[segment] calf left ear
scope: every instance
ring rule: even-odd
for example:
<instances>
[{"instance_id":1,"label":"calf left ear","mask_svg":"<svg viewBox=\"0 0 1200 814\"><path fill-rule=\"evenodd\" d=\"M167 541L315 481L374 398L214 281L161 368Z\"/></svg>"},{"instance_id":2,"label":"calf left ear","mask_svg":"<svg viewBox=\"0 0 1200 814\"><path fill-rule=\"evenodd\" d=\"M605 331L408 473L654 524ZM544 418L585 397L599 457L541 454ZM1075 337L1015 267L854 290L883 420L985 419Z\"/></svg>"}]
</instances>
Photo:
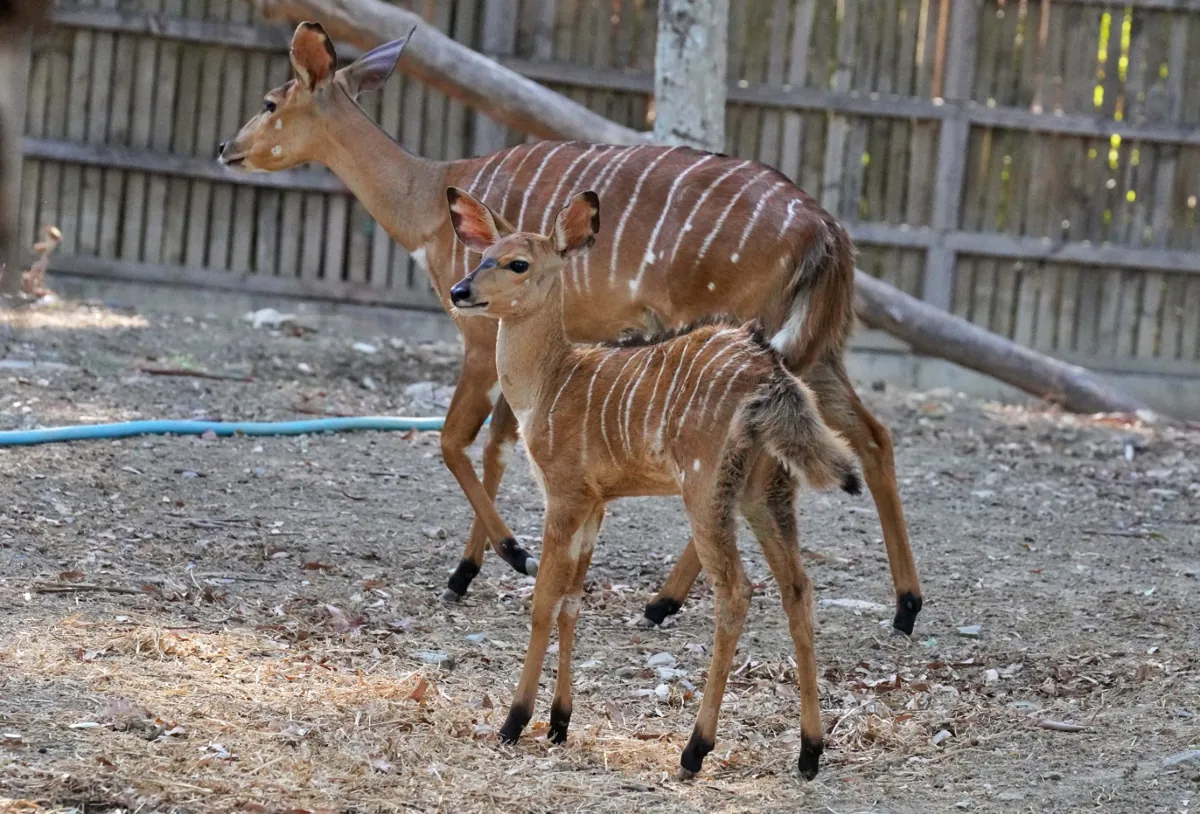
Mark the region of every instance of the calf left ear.
<instances>
[{"instance_id":1,"label":"calf left ear","mask_svg":"<svg viewBox=\"0 0 1200 814\"><path fill-rule=\"evenodd\" d=\"M581 254L590 249L594 243L600 227L599 210L599 199L595 192L589 190L574 196L567 206L560 210L555 220L553 238L556 249L564 258Z\"/></svg>"},{"instance_id":2,"label":"calf left ear","mask_svg":"<svg viewBox=\"0 0 1200 814\"><path fill-rule=\"evenodd\" d=\"M406 37L386 43L372 50L347 67L340 70L337 74L345 86L351 98L356 98L362 92L368 92L376 90L383 86L394 71L404 48L411 39L416 30L415 26Z\"/></svg>"},{"instance_id":3,"label":"calf left ear","mask_svg":"<svg viewBox=\"0 0 1200 814\"><path fill-rule=\"evenodd\" d=\"M474 252L481 253L505 236L514 233L510 224L468 193L455 187L449 187L446 191L452 226L459 240Z\"/></svg>"}]
</instances>

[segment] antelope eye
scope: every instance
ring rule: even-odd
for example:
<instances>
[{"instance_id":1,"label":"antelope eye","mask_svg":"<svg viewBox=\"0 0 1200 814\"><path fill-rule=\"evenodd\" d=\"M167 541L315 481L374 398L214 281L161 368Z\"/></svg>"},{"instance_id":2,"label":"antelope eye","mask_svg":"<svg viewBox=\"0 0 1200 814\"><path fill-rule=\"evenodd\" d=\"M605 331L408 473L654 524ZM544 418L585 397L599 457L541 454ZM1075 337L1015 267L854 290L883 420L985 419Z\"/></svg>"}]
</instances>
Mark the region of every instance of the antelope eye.
<instances>
[{"instance_id":1,"label":"antelope eye","mask_svg":"<svg viewBox=\"0 0 1200 814\"><path fill-rule=\"evenodd\" d=\"M274 113L276 110L276 103L270 100L265 100L265 110L269 113Z\"/></svg>"},{"instance_id":2,"label":"antelope eye","mask_svg":"<svg viewBox=\"0 0 1200 814\"><path fill-rule=\"evenodd\" d=\"M513 260L508 266L509 269L516 273L523 273L527 271L529 267L529 263L524 260Z\"/></svg>"}]
</instances>

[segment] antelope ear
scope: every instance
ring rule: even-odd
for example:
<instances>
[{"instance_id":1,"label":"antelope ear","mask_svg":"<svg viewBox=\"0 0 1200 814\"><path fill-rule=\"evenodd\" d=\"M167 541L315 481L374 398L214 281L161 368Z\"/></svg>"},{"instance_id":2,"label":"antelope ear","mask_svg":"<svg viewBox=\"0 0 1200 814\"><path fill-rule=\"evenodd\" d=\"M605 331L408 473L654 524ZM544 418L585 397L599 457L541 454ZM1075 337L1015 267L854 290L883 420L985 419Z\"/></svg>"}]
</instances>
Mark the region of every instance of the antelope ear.
<instances>
[{"instance_id":1,"label":"antelope ear","mask_svg":"<svg viewBox=\"0 0 1200 814\"><path fill-rule=\"evenodd\" d=\"M506 221L468 193L455 187L449 187L446 192L450 213L452 226L459 240L471 250L481 253L504 237L514 232L513 227Z\"/></svg>"},{"instance_id":2,"label":"antelope ear","mask_svg":"<svg viewBox=\"0 0 1200 814\"><path fill-rule=\"evenodd\" d=\"M567 206L560 210L555 220L553 235L555 247L564 258L584 253L592 247L600 228L599 209L599 200L596 193L589 190L574 196Z\"/></svg>"},{"instance_id":3,"label":"antelope ear","mask_svg":"<svg viewBox=\"0 0 1200 814\"><path fill-rule=\"evenodd\" d=\"M359 93L373 91L382 87L395 70L403 50L417 29L415 25L406 37L386 43L372 50L338 72L350 96L356 99Z\"/></svg>"},{"instance_id":4,"label":"antelope ear","mask_svg":"<svg viewBox=\"0 0 1200 814\"><path fill-rule=\"evenodd\" d=\"M333 44L321 25L315 22L303 22L298 25L293 37L290 50L291 63L298 79L311 91L334 75L337 59Z\"/></svg>"}]
</instances>

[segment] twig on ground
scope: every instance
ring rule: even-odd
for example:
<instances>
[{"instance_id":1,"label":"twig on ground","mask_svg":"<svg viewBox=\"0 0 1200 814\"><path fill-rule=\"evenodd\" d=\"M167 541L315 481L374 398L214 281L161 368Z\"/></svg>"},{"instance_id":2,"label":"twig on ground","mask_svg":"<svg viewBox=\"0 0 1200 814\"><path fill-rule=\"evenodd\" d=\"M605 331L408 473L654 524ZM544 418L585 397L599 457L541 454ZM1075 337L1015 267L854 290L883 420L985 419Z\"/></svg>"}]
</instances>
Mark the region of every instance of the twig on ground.
<instances>
[{"instance_id":1,"label":"twig on ground","mask_svg":"<svg viewBox=\"0 0 1200 814\"><path fill-rule=\"evenodd\" d=\"M1082 725L1045 719L1037 722L1037 726L1048 730L1072 733L1087 731L1087 727Z\"/></svg>"},{"instance_id":2,"label":"twig on ground","mask_svg":"<svg viewBox=\"0 0 1200 814\"><path fill-rule=\"evenodd\" d=\"M77 593L99 591L119 594L134 595L141 595L146 593L139 589L88 583L33 583L33 590L37 593Z\"/></svg>"},{"instance_id":3,"label":"twig on ground","mask_svg":"<svg viewBox=\"0 0 1200 814\"><path fill-rule=\"evenodd\" d=\"M210 373L182 368L160 368L139 366L138 371L150 375L176 377L186 377L213 380L248 382L254 382L253 377Z\"/></svg>"},{"instance_id":4,"label":"twig on ground","mask_svg":"<svg viewBox=\"0 0 1200 814\"><path fill-rule=\"evenodd\" d=\"M1156 539L1162 537L1161 533L1152 531L1127 531L1096 529L1082 529L1082 533L1091 536L1107 536L1146 539Z\"/></svg>"}]
</instances>

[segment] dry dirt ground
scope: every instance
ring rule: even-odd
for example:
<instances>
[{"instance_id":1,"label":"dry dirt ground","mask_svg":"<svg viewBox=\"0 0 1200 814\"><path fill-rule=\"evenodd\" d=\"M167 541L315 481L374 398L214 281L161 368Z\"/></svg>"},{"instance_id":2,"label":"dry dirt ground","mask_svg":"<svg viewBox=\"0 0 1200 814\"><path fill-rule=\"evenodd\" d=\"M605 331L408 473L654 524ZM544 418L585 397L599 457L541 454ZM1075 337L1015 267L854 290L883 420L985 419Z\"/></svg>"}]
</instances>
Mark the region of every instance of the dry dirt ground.
<instances>
[{"instance_id":1,"label":"dry dirt ground","mask_svg":"<svg viewBox=\"0 0 1200 814\"><path fill-rule=\"evenodd\" d=\"M800 527L820 601L818 647L828 751L820 776L806 785L795 775L799 718L789 641L776 590L750 537L742 547L757 592L722 715L716 750L694 783L673 779L707 669L712 602L703 584L667 629L647 631L631 625L685 543L685 519L674 500L633 500L613 506L597 548L578 634L575 712L568 744L554 748L543 738L555 661L549 658L533 727L515 748L495 741L525 649L532 582L490 557L464 604L448 606L438 598L469 528L469 507L440 461L437 436L368 433L286 438L157 437L0 449L0 811L509 811L1184 812L1200 809L1200 737L1200 433L983 403L944 393L878 392L864 382L864 396L896 435L899 476L924 585L925 605L913 639L890 634L890 579L870 498L805 494ZM367 414L441 411L404 395L411 382L454 380L455 347L418 347L331 321L312 331L258 329L230 316L128 311L70 302L5 314L0 321L0 428L146 418L285 419L316 411ZM541 499L519 455L501 489L500 511L538 549ZM222 380L148 375L140 367L180 368L254 380Z\"/></svg>"}]
</instances>

